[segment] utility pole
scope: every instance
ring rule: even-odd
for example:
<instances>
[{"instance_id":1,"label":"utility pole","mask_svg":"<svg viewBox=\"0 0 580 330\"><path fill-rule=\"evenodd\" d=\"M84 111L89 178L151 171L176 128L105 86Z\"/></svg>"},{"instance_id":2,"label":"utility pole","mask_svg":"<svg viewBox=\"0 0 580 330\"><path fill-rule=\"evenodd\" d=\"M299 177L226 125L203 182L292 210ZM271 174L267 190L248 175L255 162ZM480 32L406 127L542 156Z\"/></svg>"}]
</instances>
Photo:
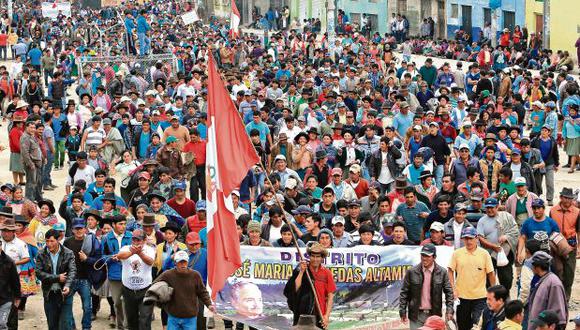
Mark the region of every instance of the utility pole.
<instances>
[{"instance_id":1,"label":"utility pole","mask_svg":"<svg viewBox=\"0 0 580 330\"><path fill-rule=\"evenodd\" d=\"M494 49L497 45L497 31L498 19L498 15L497 13L498 9L492 9L492 14L491 21L492 19L491 26L491 45Z\"/></svg>"},{"instance_id":2,"label":"utility pole","mask_svg":"<svg viewBox=\"0 0 580 330\"><path fill-rule=\"evenodd\" d=\"M545 49L549 49L550 43L550 27L549 29L550 21L550 0L543 0L543 16L542 47Z\"/></svg>"},{"instance_id":3,"label":"utility pole","mask_svg":"<svg viewBox=\"0 0 580 330\"><path fill-rule=\"evenodd\" d=\"M9 23L11 26L13 15L13 0L7 0L8 11L8 15Z\"/></svg>"},{"instance_id":4,"label":"utility pole","mask_svg":"<svg viewBox=\"0 0 580 330\"><path fill-rule=\"evenodd\" d=\"M329 51L333 51L334 50L335 38L335 12L336 8L335 5L334 0L327 0L326 30L328 38L329 47Z\"/></svg>"}]
</instances>

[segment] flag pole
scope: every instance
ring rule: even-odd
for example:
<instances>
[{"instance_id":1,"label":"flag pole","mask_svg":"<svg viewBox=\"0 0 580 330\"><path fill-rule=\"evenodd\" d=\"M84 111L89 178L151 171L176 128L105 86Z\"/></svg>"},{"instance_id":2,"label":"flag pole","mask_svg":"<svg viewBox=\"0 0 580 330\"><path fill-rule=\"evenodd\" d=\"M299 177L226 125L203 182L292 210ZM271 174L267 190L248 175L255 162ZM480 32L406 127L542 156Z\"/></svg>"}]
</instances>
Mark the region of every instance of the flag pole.
<instances>
[{"instance_id":1,"label":"flag pole","mask_svg":"<svg viewBox=\"0 0 580 330\"><path fill-rule=\"evenodd\" d=\"M297 237L291 225L286 216L283 206L276 196L276 192L274 191L274 197L273 197L276 201L277 206L282 210L282 217L284 222L290 227L290 231L292 235L293 239L294 245L301 260L307 261L306 260L300 249L300 248L297 242ZM318 300L318 296L311 277L309 272L306 271L307 278L310 285L314 294L315 299L315 303L316 309L321 320L324 320L324 316L321 309L320 304ZM260 166L265 173L267 173L266 169L264 165L261 156L260 159ZM268 174L265 179L266 179L272 188L273 186ZM258 153L253 143L251 144ZM324 328L326 329L328 325L325 325Z\"/></svg>"}]
</instances>

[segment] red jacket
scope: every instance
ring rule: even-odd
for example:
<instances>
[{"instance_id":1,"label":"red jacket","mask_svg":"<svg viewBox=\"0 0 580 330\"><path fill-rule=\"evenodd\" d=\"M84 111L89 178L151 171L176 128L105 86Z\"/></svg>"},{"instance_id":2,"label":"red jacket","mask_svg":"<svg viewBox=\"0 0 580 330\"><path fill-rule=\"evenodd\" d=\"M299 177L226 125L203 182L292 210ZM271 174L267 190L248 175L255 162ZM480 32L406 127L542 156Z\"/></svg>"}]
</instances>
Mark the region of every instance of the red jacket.
<instances>
[{"instance_id":1,"label":"red jacket","mask_svg":"<svg viewBox=\"0 0 580 330\"><path fill-rule=\"evenodd\" d=\"M24 132L24 130L17 127L13 127L10 131L9 136L9 143L10 151L14 153L19 153L21 152L20 145L20 139L22 135Z\"/></svg>"}]
</instances>

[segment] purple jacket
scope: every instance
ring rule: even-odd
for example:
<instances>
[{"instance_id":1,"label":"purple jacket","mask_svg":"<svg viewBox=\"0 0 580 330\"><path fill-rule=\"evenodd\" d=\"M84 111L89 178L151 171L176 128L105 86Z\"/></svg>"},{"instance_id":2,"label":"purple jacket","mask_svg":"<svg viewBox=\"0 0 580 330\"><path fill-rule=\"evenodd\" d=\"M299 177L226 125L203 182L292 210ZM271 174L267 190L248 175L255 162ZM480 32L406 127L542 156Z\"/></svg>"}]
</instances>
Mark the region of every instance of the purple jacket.
<instances>
[{"instance_id":1,"label":"purple jacket","mask_svg":"<svg viewBox=\"0 0 580 330\"><path fill-rule=\"evenodd\" d=\"M562 283L556 274L550 272L541 278L536 285L535 289L533 289L528 300L529 304L529 318L528 330L535 330L536 326L532 322L532 320L536 319L539 313L546 310L550 310L556 313L559 318L558 324L566 326L568 319L568 309L565 292Z\"/></svg>"}]
</instances>

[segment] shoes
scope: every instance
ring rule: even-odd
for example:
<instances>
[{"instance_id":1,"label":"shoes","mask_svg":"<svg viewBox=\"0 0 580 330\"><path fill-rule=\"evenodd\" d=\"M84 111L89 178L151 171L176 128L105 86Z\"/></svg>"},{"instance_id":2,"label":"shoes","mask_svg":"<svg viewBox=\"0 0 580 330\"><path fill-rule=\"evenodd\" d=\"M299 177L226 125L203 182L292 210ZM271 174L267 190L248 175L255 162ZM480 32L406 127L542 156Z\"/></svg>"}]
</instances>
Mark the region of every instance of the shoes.
<instances>
[{"instance_id":1,"label":"shoes","mask_svg":"<svg viewBox=\"0 0 580 330\"><path fill-rule=\"evenodd\" d=\"M115 327L116 329L116 317L112 315L110 316L109 317L109 326L114 329Z\"/></svg>"},{"instance_id":2,"label":"shoes","mask_svg":"<svg viewBox=\"0 0 580 330\"><path fill-rule=\"evenodd\" d=\"M562 168L570 168L570 164L565 164L567 165L562 166Z\"/></svg>"},{"instance_id":3,"label":"shoes","mask_svg":"<svg viewBox=\"0 0 580 330\"><path fill-rule=\"evenodd\" d=\"M53 184L48 185L52 188L56 189L57 188L59 187Z\"/></svg>"},{"instance_id":4,"label":"shoes","mask_svg":"<svg viewBox=\"0 0 580 330\"><path fill-rule=\"evenodd\" d=\"M215 327L215 319L213 317L209 317L207 320L207 328L210 329L214 329Z\"/></svg>"},{"instance_id":5,"label":"shoes","mask_svg":"<svg viewBox=\"0 0 580 330\"><path fill-rule=\"evenodd\" d=\"M45 186L44 186L43 190L47 191L51 191L55 189L49 185Z\"/></svg>"},{"instance_id":6,"label":"shoes","mask_svg":"<svg viewBox=\"0 0 580 330\"><path fill-rule=\"evenodd\" d=\"M18 311L18 320L24 320L24 311Z\"/></svg>"},{"instance_id":7,"label":"shoes","mask_svg":"<svg viewBox=\"0 0 580 330\"><path fill-rule=\"evenodd\" d=\"M97 319L97 315L96 314L92 314L91 317L91 321L95 321Z\"/></svg>"},{"instance_id":8,"label":"shoes","mask_svg":"<svg viewBox=\"0 0 580 330\"><path fill-rule=\"evenodd\" d=\"M548 201L548 206L553 206L553 204L554 206L553 201Z\"/></svg>"}]
</instances>

